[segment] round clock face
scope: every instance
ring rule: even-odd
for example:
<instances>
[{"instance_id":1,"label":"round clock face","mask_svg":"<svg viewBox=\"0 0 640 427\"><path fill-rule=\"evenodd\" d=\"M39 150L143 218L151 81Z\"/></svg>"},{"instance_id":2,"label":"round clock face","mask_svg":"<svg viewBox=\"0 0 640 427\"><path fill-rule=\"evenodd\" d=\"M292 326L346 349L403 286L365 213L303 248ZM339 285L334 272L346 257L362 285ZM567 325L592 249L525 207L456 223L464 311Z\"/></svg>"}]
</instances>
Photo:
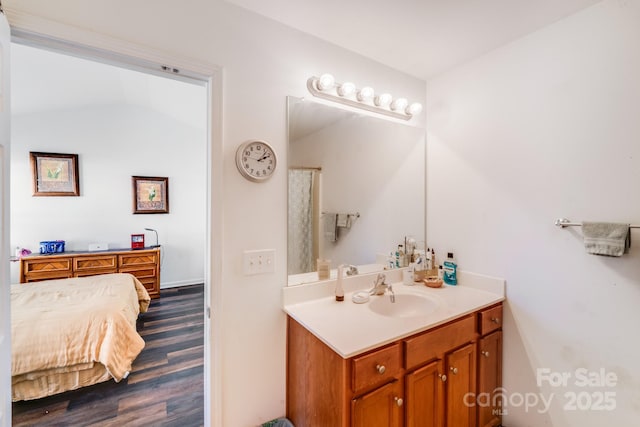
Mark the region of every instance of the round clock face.
<instances>
[{"instance_id":1,"label":"round clock face","mask_svg":"<svg viewBox=\"0 0 640 427\"><path fill-rule=\"evenodd\" d=\"M246 178L255 182L261 182L271 177L275 170L276 166L276 157L275 152L269 144L263 141L254 140L245 142L238 147L236 155L236 164L241 174Z\"/></svg>"}]
</instances>

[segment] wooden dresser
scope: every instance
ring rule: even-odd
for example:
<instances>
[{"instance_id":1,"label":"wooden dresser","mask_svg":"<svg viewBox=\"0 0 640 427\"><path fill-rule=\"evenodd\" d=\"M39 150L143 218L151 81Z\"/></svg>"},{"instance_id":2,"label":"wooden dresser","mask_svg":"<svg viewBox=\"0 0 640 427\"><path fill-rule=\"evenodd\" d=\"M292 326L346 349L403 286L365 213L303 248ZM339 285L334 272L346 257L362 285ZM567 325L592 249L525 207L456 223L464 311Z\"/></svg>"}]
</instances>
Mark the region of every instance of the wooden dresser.
<instances>
[{"instance_id":1,"label":"wooden dresser","mask_svg":"<svg viewBox=\"0 0 640 427\"><path fill-rule=\"evenodd\" d=\"M83 252L73 251L43 255L36 254L22 257L20 261L20 282L24 283L44 280L88 276L112 273L130 273L137 277L147 290L151 298L158 298L160 294L160 248L145 248L141 249L115 249L106 251L90 252Z\"/></svg>"}]
</instances>

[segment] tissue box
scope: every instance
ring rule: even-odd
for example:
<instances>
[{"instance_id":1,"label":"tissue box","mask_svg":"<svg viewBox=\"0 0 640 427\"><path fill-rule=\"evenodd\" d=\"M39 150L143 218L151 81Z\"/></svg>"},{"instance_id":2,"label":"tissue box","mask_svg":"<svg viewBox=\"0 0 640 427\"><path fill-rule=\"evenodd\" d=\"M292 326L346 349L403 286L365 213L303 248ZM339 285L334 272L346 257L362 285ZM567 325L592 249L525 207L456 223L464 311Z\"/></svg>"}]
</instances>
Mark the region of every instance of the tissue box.
<instances>
[{"instance_id":1,"label":"tissue box","mask_svg":"<svg viewBox=\"0 0 640 427\"><path fill-rule=\"evenodd\" d=\"M40 241L40 253L43 254L62 253L65 249L65 240L57 240L55 241Z\"/></svg>"}]
</instances>

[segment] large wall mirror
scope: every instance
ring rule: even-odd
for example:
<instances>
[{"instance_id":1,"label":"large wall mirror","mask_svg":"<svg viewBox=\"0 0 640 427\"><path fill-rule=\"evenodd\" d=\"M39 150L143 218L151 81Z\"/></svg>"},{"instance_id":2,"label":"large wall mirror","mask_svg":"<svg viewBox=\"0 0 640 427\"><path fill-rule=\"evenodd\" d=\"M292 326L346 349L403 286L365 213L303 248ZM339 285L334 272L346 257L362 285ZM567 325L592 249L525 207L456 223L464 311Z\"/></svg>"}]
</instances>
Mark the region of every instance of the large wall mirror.
<instances>
[{"instance_id":1,"label":"large wall mirror","mask_svg":"<svg viewBox=\"0 0 640 427\"><path fill-rule=\"evenodd\" d=\"M335 270L339 264L354 265L360 274L384 268L386 258L409 235L422 247L425 240L425 133L424 129L335 107L305 99L288 96L288 166L289 170L288 219L288 265L289 285L293 285L318 281L317 259L329 260L335 278Z\"/></svg>"}]
</instances>

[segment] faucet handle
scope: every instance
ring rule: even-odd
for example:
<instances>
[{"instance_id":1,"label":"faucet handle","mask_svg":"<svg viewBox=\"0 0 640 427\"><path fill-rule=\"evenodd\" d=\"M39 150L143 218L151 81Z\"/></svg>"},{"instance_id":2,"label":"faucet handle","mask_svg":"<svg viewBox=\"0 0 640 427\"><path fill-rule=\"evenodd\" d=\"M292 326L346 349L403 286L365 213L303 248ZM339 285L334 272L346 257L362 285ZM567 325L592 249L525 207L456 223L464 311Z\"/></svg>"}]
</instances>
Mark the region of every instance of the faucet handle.
<instances>
[{"instance_id":1,"label":"faucet handle","mask_svg":"<svg viewBox=\"0 0 640 427\"><path fill-rule=\"evenodd\" d=\"M357 266L353 265L349 265L348 268L347 273L345 273L349 276L353 275L357 275L359 272Z\"/></svg>"},{"instance_id":2,"label":"faucet handle","mask_svg":"<svg viewBox=\"0 0 640 427\"><path fill-rule=\"evenodd\" d=\"M381 273L379 273L376 278L375 283L374 281L374 286L382 285L385 284L386 278L385 274Z\"/></svg>"}]
</instances>

